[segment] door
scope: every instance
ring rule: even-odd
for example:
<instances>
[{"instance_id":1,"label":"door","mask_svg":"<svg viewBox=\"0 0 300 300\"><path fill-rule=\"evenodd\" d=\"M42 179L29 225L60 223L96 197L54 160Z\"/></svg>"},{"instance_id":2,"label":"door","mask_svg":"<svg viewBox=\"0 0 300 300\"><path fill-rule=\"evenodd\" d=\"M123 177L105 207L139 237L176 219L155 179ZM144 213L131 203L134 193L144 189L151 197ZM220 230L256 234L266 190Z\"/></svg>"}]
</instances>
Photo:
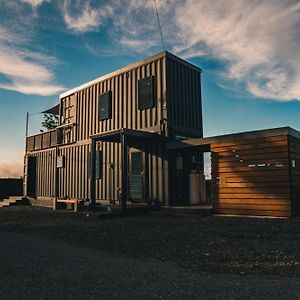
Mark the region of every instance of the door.
<instances>
[{"instance_id":1,"label":"door","mask_svg":"<svg viewBox=\"0 0 300 300\"><path fill-rule=\"evenodd\" d=\"M34 198L36 198L37 194L36 191L36 165L37 165L36 161L36 157L30 156L28 156L27 159L27 196Z\"/></svg>"},{"instance_id":2,"label":"door","mask_svg":"<svg viewBox=\"0 0 300 300\"><path fill-rule=\"evenodd\" d=\"M144 152L138 151L134 151L136 152L131 152L130 159L130 165L129 186L130 198L132 202L145 202L146 199L145 194L145 159Z\"/></svg>"}]
</instances>

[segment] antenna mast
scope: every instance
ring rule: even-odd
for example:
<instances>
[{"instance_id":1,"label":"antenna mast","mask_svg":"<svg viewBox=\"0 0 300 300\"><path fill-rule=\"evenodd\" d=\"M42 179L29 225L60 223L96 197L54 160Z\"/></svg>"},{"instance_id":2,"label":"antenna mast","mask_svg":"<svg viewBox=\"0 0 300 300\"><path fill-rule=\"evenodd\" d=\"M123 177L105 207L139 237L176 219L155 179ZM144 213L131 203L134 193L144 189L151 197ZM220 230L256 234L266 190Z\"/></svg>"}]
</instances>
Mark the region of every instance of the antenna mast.
<instances>
[{"instance_id":1,"label":"antenna mast","mask_svg":"<svg viewBox=\"0 0 300 300\"><path fill-rule=\"evenodd\" d=\"M165 44L164 42L162 30L160 22L158 10L157 9L156 0L153 0L156 13L157 17L157 19L159 27L161 39L163 51L167 50L165 48Z\"/></svg>"}]
</instances>

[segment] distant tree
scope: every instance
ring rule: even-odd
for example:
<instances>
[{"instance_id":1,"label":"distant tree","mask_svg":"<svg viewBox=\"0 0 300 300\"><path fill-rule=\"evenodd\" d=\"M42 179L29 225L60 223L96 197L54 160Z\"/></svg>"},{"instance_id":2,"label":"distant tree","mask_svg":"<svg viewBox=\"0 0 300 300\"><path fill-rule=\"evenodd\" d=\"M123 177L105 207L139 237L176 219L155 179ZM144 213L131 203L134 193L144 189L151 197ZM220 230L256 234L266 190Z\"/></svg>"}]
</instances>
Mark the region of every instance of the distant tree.
<instances>
[{"instance_id":1,"label":"distant tree","mask_svg":"<svg viewBox=\"0 0 300 300\"><path fill-rule=\"evenodd\" d=\"M58 125L58 116L51 114L44 114L44 121L42 122L42 126L48 130L50 130L55 129Z\"/></svg>"}]
</instances>

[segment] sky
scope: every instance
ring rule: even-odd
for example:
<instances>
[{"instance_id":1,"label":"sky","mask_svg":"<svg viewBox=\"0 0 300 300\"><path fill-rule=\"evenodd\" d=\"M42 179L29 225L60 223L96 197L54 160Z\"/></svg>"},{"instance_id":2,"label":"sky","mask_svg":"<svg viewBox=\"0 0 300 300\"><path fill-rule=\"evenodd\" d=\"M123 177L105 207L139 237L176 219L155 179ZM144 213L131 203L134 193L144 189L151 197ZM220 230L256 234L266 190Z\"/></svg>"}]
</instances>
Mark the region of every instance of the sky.
<instances>
[{"instance_id":1,"label":"sky","mask_svg":"<svg viewBox=\"0 0 300 300\"><path fill-rule=\"evenodd\" d=\"M0 177L17 176L22 175L25 143L25 126L26 112L30 112L29 125L29 134L38 133L41 126L41 112L57 103L59 94L64 91L161 51L162 45L153 0L113 0L109 1L75 0L0 0ZM300 130L300 1L264 0L156 0L166 49L170 52L202 68L202 92L204 136L287 126Z\"/></svg>"}]
</instances>

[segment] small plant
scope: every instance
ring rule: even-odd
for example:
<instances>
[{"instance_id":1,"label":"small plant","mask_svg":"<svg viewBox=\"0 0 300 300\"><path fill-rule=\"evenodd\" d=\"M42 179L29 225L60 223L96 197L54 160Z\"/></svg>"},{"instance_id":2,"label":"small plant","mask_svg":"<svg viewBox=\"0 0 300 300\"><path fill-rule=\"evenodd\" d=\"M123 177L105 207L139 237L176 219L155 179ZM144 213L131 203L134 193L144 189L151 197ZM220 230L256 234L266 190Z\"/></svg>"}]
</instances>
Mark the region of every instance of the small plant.
<instances>
[{"instance_id":1,"label":"small plant","mask_svg":"<svg viewBox=\"0 0 300 300\"><path fill-rule=\"evenodd\" d=\"M50 130L55 129L58 125L58 116L51 114L44 114L44 121L42 122L42 126L48 130Z\"/></svg>"}]
</instances>

